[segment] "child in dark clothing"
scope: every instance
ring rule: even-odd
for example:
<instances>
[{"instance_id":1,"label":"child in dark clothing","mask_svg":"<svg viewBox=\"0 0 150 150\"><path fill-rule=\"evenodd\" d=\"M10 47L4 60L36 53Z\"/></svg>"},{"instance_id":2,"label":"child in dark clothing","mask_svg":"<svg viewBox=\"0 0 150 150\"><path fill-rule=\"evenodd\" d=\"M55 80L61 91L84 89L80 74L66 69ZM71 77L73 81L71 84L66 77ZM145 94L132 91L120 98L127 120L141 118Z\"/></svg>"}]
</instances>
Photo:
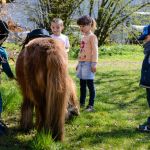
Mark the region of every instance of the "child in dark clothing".
<instances>
[{"instance_id":1,"label":"child in dark clothing","mask_svg":"<svg viewBox=\"0 0 150 150\"><path fill-rule=\"evenodd\" d=\"M146 87L147 101L150 108L150 25L148 25L144 27L142 35L139 38L139 40L143 40L145 42L144 47L144 52L145 56L143 62L141 71L141 75L140 86L144 87L145 89ZM150 116L149 118L148 116L147 121L145 124L141 125L139 125L139 130L142 131L149 131L150 133Z\"/></svg>"}]
</instances>

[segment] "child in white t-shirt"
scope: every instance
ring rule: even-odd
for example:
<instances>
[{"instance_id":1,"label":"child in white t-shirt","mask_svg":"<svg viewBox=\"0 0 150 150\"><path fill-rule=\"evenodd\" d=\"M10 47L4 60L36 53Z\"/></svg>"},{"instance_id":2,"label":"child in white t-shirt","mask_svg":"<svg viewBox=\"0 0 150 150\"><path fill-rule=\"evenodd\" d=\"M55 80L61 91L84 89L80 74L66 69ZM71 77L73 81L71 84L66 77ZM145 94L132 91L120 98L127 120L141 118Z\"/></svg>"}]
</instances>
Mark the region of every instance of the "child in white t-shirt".
<instances>
[{"instance_id":1,"label":"child in white t-shirt","mask_svg":"<svg viewBox=\"0 0 150 150\"><path fill-rule=\"evenodd\" d=\"M64 27L62 19L58 18L54 18L51 23L51 26L50 27L53 34L52 33L51 38L57 39L63 42L65 46L66 50L66 52L69 52L70 45L68 37L66 35L62 34L62 29L63 31Z\"/></svg>"}]
</instances>

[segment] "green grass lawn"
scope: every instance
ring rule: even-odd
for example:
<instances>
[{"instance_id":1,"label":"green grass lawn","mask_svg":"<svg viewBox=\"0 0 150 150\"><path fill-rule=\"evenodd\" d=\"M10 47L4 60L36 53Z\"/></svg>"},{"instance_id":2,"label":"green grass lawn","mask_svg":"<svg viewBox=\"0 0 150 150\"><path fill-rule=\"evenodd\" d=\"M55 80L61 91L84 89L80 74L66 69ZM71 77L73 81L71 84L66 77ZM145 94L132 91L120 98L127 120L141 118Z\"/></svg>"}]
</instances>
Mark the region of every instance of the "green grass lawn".
<instances>
[{"instance_id":1,"label":"green grass lawn","mask_svg":"<svg viewBox=\"0 0 150 150\"><path fill-rule=\"evenodd\" d=\"M15 81L9 81L5 75L2 76L2 80L1 89L4 102L4 107L3 118L5 122L9 128L9 132L7 136L0 137L0 150L28 150L32 149L37 150L109 150L132 149L132 150L136 149L141 150L146 149L150 149L150 133L141 133L135 129L140 125L138 124L142 124L150 114L146 99L145 89L139 87L140 72L141 64L143 57L143 52L133 52L123 55L114 55L110 56L106 55L100 56L96 76L95 82L96 88L95 111L91 113L85 112L82 108L81 115L70 122L65 124L65 137L63 143L56 142L58 143L53 142L49 135L44 135L44 133L37 133L34 129L28 134L24 134L17 131L19 123L19 112L21 100L22 99ZM78 63L74 60L69 60L69 71L71 75L76 83L79 97L79 81L75 75L75 64ZM13 61L10 65L14 66ZM86 103L88 103L88 94Z\"/></svg>"}]
</instances>

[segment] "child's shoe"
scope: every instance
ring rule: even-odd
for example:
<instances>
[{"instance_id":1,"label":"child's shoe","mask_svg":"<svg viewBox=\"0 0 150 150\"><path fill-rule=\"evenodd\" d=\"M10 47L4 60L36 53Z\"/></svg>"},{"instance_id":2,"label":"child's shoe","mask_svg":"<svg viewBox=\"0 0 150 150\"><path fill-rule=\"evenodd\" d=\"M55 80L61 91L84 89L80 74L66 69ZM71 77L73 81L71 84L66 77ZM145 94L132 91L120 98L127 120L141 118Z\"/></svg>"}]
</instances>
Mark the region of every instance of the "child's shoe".
<instances>
[{"instance_id":1,"label":"child's shoe","mask_svg":"<svg viewBox=\"0 0 150 150\"><path fill-rule=\"evenodd\" d=\"M150 117L148 117L146 122L143 124L138 126L140 127L139 128L138 127L139 131L144 132L150 132Z\"/></svg>"},{"instance_id":2,"label":"child's shoe","mask_svg":"<svg viewBox=\"0 0 150 150\"><path fill-rule=\"evenodd\" d=\"M150 132L150 126L148 125L139 125L139 131L144 132Z\"/></svg>"},{"instance_id":3,"label":"child's shoe","mask_svg":"<svg viewBox=\"0 0 150 150\"><path fill-rule=\"evenodd\" d=\"M93 106L88 105L86 108L86 111L89 112L93 112L94 110Z\"/></svg>"}]
</instances>

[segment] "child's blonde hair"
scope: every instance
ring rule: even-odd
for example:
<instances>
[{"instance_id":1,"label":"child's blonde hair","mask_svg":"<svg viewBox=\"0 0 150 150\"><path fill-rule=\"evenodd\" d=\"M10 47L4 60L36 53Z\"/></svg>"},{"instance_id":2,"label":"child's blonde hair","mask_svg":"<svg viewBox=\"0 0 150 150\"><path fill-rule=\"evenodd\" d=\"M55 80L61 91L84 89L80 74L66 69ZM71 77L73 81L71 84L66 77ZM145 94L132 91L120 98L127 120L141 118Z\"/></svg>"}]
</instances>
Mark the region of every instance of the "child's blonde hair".
<instances>
[{"instance_id":1,"label":"child's blonde hair","mask_svg":"<svg viewBox=\"0 0 150 150\"><path fill-rule=\"evenodd\" d=\"M53 18L53 21L52 19L51 23L55 23L60 25L63 26L64 24L63 25L63 20L59 18Z\"/></svg>"},{"instance_id":2,"label":"child's blonde hair","mask_svg":"<svg viewBox=\"0 0 150 150\"><path fill-rule=\"evenodd\" d=\"M80 25L91 25L93 33L97 28L96 25L96 23L95 19L89 16L86 15L81 17L77 20L77 24Z\"/></svg>"}]
</instances>

